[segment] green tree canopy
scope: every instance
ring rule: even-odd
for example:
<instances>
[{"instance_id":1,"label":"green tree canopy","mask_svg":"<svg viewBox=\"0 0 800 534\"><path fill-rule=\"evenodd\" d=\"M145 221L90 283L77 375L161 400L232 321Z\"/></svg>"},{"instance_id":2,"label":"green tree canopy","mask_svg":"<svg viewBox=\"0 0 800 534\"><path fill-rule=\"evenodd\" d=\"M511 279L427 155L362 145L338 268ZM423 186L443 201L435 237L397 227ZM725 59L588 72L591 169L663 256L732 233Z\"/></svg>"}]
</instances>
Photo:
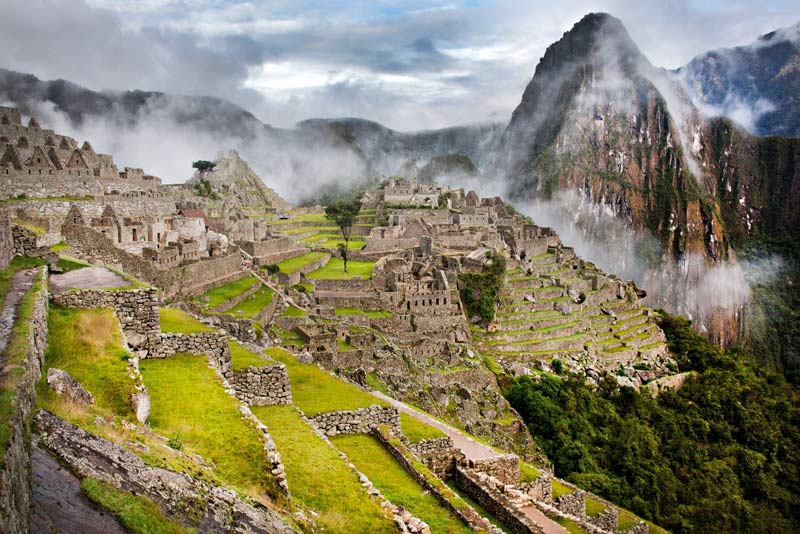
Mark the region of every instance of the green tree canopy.
<instances>
[{"instance_id":1,"label":"green tree canopy","mask_svg":"<svg viewBox=\"0 0 800 534\"><path fill-rule=\"evenodd\" d=\"M192 163L192 167L196 169L202 173L213 170L217 165L215 162L206 160L198 160Z\"/></svg>"},{"instance_id":2,"label":"green tree canopy","mask_svg":"<svg viewBox=\"0 0 800 534\"><path fill-rule=\"evenodd\" d=\"M353 200L351 201L341 201L333 202L325 208L326 217L338 226L342 235L344 242L341 247L338 247L344 263L344 272L347 272L347 267L349 244L353 225L361 208L361 200Z\"/></svg>"}]
</instances>

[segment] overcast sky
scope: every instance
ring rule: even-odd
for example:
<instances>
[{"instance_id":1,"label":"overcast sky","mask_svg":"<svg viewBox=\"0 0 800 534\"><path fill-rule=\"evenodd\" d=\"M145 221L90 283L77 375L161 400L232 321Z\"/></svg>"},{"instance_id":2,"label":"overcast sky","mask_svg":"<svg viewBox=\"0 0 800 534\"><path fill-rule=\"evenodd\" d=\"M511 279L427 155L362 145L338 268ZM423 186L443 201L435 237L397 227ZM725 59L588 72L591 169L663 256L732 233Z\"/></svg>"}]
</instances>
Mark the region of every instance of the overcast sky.
<instances>
[{"instance_id":1,"label":"overcast sky","mask_svg":"<svg viewBox=\"0 0 800 534\"><path fill-rule=\"evenodd\" d=\"M509 118L546 47L589 11L605 11L621 18L643 52L655 65L674 68L709 49L750 43L759 35L800 21L800 1L684 1L578 0L556 7L557 2L455 0L451 1L329 0L301 1L177 0L4 0L0 28L0 67L34 74L43 79L64 78L92 89L139 89L223 97L243 106L267 123L285 127L310 117L360 116L403 131Z\"/></svg>"}]
</instances>

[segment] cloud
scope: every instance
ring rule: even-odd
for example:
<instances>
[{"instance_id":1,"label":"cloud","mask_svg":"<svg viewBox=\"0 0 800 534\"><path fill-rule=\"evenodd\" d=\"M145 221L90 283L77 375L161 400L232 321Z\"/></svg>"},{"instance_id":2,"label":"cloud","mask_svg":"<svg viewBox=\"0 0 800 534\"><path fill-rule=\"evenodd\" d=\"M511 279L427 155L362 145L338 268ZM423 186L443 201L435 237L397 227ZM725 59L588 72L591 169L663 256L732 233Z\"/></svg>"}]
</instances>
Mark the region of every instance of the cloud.
<instances>
[{"instance_id":1,"label":"cloud","mask_svg":"<svg viewBox=\"0 0 800 534\"><path fill-rule=\"evenodd\" d=\"M0 66L34 74L45 79L63 78L96 90L105 88L158 90L171 93L222 97L246 108L266 122L285 127L310 117L362 116L403 131L509 118L545 49L588 11L604 10L621 17L634 40L655 65L675 68L706 49L751 42L756 36L800 18L800 7L784 1L754 7L744 2L714 2L700 6L690 1L638 2L631 0L577 1L559 5L525 0L411 2L247 0L145 0L137 2L118 0L7 0L0 26Z\"/></svg>"}]
</instances>

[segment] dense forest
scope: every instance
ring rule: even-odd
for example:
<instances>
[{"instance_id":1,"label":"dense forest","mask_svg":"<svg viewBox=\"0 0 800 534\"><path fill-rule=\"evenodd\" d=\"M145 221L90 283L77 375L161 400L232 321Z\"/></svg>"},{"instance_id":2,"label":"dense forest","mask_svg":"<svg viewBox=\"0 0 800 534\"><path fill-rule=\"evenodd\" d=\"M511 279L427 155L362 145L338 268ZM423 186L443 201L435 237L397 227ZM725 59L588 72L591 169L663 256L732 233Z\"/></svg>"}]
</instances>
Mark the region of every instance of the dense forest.
<instances>
[{"instance_id":1,"label":"dense forest","mask_svg":"<svg viewBox=\"0 0 800 534\"><path fill-rule=\"evenodd\" d=\"M506 393L512 405L517 409L554 464L556 473L676 532L731 533L787 533L800 531L800 394L781 374L762 365L755 357L738 350L722 351L694 332L688 320L663 314L660 323L682 370L695 372L679 390L662 391L657 397L629 388L621 388L609 377L595 390L576 378L543 376L539 381L523 376Z\"/></svg>"}]
</instances>

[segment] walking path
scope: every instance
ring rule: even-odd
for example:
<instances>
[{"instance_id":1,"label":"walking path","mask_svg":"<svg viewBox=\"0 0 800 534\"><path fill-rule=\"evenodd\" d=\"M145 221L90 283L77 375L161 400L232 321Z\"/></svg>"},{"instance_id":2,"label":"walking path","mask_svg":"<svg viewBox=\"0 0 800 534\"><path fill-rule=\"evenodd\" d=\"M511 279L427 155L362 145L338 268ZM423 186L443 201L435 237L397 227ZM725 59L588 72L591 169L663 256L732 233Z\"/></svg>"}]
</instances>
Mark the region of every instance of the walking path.
<instances>
[{"instance_id":1,"label":"walking path","mask_svg":"<svg viewBox=\"0 0 800 534\"><path fill-rule=\"evenodd\" d=\"M133 284L118 274L103 267L90 266L61 274L52 274L50 277L50 286L54 293L59 293L71 288L86 289L101 289L127 287Z\"/></svg>"},{"instance_id":2,"label":"walking path","mask_svg":"<svg viewBox=\"0 0 800 534\"><path fill-rule=\"evenodd\" d=\"M405 413L424 423L434 427L442 431L452 439L455 446L462 451L467 458L475 460L499 456L503 454L470 438L457 429L445 424L430 416L414 409L402 402L377 391L372 391L371 394L397 408L400 412ZM542 528L545 534L569 534L569 530L547 517L544 513L534 506L526 506L519 510L523 512Z\"/></svg>"},{"instance_id":3,"label":"walking path","mask_svg":"<svg viewBox=\"0 0 800 534\"><path fill-rule=\"evenodd\" d=\"M0 355L5 350L10 338L10 334L16 320L19 304L23 297L31 287L37 271L36 269L25 269L15 273L12 282L12 286L5 298L0 316Z\"/></svg>"}]
</instances>

